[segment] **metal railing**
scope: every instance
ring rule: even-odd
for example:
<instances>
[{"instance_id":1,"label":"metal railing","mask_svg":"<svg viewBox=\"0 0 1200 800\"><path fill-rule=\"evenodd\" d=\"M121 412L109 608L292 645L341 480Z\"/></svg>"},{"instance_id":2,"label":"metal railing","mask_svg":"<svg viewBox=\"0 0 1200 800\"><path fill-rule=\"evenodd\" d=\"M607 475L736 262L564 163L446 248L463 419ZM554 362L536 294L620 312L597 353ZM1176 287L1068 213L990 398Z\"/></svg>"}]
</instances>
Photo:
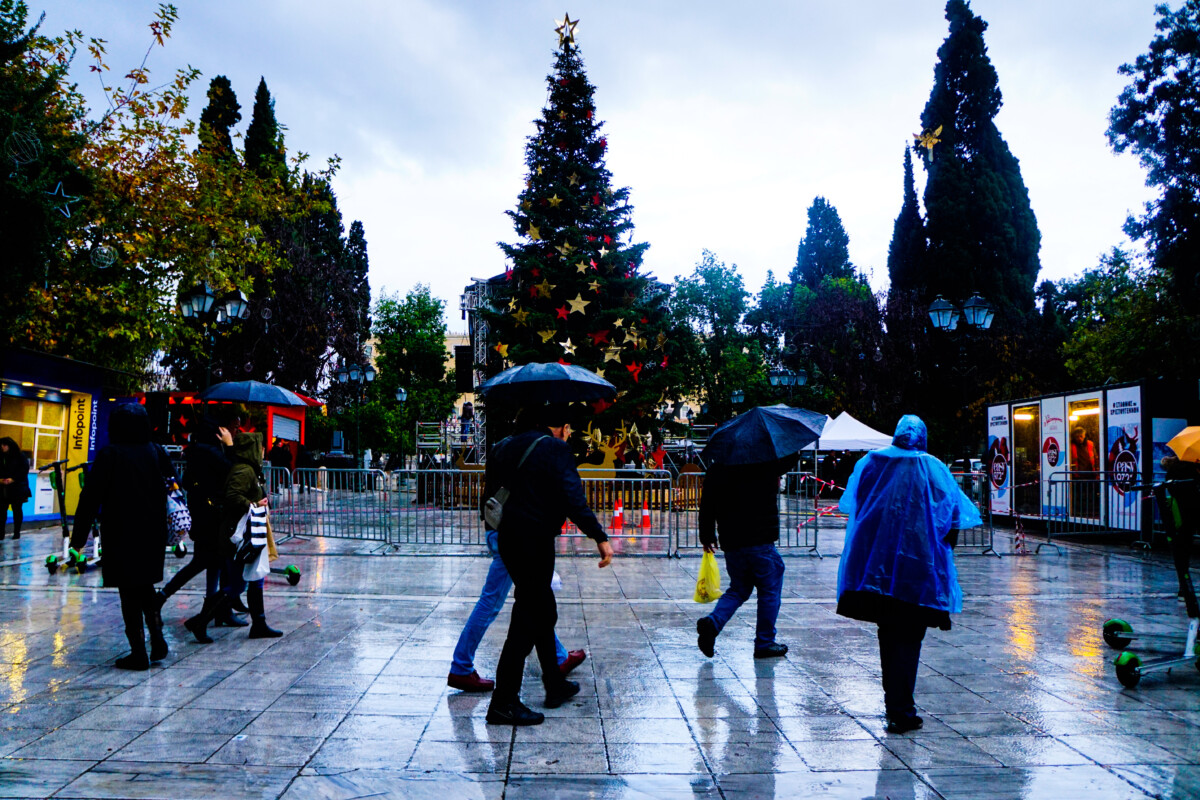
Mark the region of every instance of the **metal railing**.
<instances>
[{"instance_id":1,"label":"metal railing","mask_svg":"<svg viewBox=\"0 0 1200 800\"><path fill-rule=\"evenodd\" d=\"M1126 487L1132 485L1127 475L1104 472L1067 472L1050 476L1047 487L1046 516L1047 544L1056 536L1123 533L1131 535L1132 544L1150 547L1150 542L1143 521L1143 503L1149 497L1137 490L1126 492Z\"/></svg>"},{"instance_id":2,"label":"metal railing","mask_svg":"<svg viewBox=\"0 0 1200 800\"><path fill-rule=\"evenodd\" d=\"M788 473L781 478L782 491L777 498L780 530L777 547L786 552L794 549L805 550L806 554L821 557L818 546L821 510L817 493L803 490L812 477L810 473ZM672 493L674 501L673 514L675 521L675 555L686 551L698 551L702 546L699 537L699 507L705 472L683 472L675 480Z\"/></svg>"},{"instance_id":3,"label":"metal railing","mask_svg":"<svg viewBox=\"0 0 1200 800\"><path fill-rule=\"evenodd\" d=\"M271 498L273 529L284 538L318 536L331 538L356 539L387 542L392 524L391 511L394 501L393 477L380 470L305 468L290 471L282 468L266 467L264 472Z\"/></svg>"},{"instance_id":4,"label":"metal railing","mask_svg":"<svg viewBox=\"0 0 1200 800\"><path fill-rule=\"evenodd\" d=\"M990 498L991 484L985 472L951 472L953 476L966 496L974 503L982 519L982 525L960 530L956 552L971 550L978 550L980 554L992 554L999 557L999 553L994 548L994 524L992 519Z\"/></svg>"}]
</instances>

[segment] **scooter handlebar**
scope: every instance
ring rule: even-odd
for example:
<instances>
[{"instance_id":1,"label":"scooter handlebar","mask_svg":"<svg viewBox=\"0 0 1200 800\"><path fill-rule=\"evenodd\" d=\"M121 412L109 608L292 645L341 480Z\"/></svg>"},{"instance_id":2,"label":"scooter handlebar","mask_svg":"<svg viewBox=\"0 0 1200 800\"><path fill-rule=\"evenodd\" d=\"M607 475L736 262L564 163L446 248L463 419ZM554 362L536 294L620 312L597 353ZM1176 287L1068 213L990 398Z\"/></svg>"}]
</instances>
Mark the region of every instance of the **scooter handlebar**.
<instances>
[{"instance_id":1,"label":"scooter handlebar","mask_svg":"<svg viewBox=\"0 0 1200 800\"><path fill-rule=\"evenodd\" d=\"M68 463L66 458L58 461L51 462L40 467L38 467L38 472L45 471L51 469L60 465Z\"/></svg>"}]
</instances>

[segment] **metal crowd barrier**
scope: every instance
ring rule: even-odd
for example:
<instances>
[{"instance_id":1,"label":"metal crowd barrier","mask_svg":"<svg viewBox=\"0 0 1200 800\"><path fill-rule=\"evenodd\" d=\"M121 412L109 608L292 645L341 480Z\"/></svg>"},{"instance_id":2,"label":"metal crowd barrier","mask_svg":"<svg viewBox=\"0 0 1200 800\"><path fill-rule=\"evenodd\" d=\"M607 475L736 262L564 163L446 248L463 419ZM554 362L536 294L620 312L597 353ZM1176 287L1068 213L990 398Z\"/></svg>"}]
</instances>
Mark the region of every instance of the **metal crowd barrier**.
<instances>
[{"instance_id":1,"label":"metal crowd barrier","mask_svg":"<svg viewBox=\"0 0 1200 800\"><path fill-rule=\"evenodd\" d=\"M781 478L782 490L778 497L780 533L777 545L781 550L802 549L809 555L821 557L818 547L820 520L823 512L816 492L806 490L806 486L813 477L811 473L793 472ZM673 488L673 495L677 502L672 511L675 521L675 555L700 549L702 545L699 539L699 504L705 473L685 472L676 478Z\"/></svg>"},{"instance_id":2,"label":"metal crowd barrier","mask_svg":"<svg viewBox=\"0 0 1200 800\"><path fill-rule=\"evenodd\" d=\"M380 470L305 468L290 471L282 468L266 467L264 473L270 491L273 529L284 538L317 536L387 542L392 522L390 511L394 498L393 477Z\"/></svg>"},{"instance_id":3,"label":"metal crowd barrier","mask_svg":"<svg viewBox=\"0 0 1200 800\"><path fill-rule=\"evenodd\" d=\"M390 512L394 519L388 544L398 548L405 545L460 546L482 546L486 544L486 534L479 512L484 483L484 470L399 470L392 473L395 489L393 506Z\"/></svg>"},{"instance_id":4,"label":"metal crowd barrier","mask_svg":"<svg viewBox=\"0 0 1200 800\"><path fill-rule=\"evenodd\" d=\"M619 554L642 554L671 555L674 536L672 513L672 483L670 473L664 470L609 470L581 469L579 472L588 504L610 537L615 552ZM569 537L579 537L583 535L569 522L564 533Z\"/></svg>"},{"instance_id":5,"label":"metal crowd barrier","mask_svg":"<svg viewBox=\"0 0 1200 800\"><path fill-rule=\"evenodd\" d=\"M1051 475L1048 482L1047 515L1047 544L1052 543L1053 537L1121 533L1138 535L1131 543L1148 548L1151 544L1142 525L1143 501L1149 498L1139 491L1126 492L1123 487L1129 485L1126 477L1106 472L1067 473Z\"/></svg>"},{"instance_id":6,"label":"metal crowd barrier","mask_svg":"<svg viewBox=\"0 0 1200 800\"><path fill-rule=\"evenodd\" d=\"M999 553L994 548L994 524L992 518L990 496L991 484L986 472L951 472L953 476L966 496L976 505L982 519L982 525L960 530L956 552L971 550L978 550L980 555L992 554L999 557Z\"/></svg>"}]
</instances>

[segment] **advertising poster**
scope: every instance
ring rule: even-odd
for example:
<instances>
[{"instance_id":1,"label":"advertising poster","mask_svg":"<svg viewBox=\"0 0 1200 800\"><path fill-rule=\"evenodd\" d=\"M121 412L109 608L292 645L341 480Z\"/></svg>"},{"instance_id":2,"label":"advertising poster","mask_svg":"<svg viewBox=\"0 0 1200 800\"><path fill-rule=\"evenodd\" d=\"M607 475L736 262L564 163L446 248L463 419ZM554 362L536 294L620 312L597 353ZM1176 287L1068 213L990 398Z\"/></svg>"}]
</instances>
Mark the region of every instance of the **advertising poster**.
<instances>
[{"instance_id":1,"label":"advertising poster","mask_svg":"<svg viewBox=\"0 0 1200 800\"><path fill-rule=\"evenodd\" d=\"M1165 479L1167 475L1161 465L1161 461L1164 457L1176 455L1165 445L1187 426L1187 420L1180 418L1152 418L1152 460L1153 482L1157 483ZM1156 503L1152 503L1155 523L1160 520L1159 510Z\"/></svg>"},{"instance_id":2,"label":"advertising poster","mask_svg":"<svg viewBox=\"0 0 1200 800\"><path fill-rule=\"evenodd\" d=\"M78 392L71 395L68 407L67 438L67 468L88 462L93 439L92 434L93 407L96 401L90 394ZM77 504L80 491L79 472L71 472L66 482L66 505L68 514L73 515Z\"/></svg>"},{"instance_id":3,"label":"advertising poster","mask_svg":"<svg viewBox=\"0 0 1200 800\"><path fill-rule=\"evenodd\" d=\"M984 468L991 485L991 510L993 514L1007 515L1011 513L1012 504L1011 491L1011 459L1009 439L1010 421L1009 406L988 407L988 449L984 459Z\"/></svg>"},{"instance_id":4,"label":"advertising poster","mask_svg":"<svg viewBox=\"0 0 1200 800\"><path fill-rule=\"evenodd\" d=\"M1106 492L1111 528L1135 530L1139 528L1142 492L1128 492L1127 488L1141 483L1142 462L1141 437L1142 407L1140 386L1113 390L1106 392L1106 439L1109 444L1104 468L1108 475Z\"/></svg>"},{"instance_id":5,"label":"advertising poster","mask_svg":"<svg viewBox=\"0 0 1200 800\"><path fill-rule=\"evenodd\" d=\"M1067 468L1067 432L1065 406L1065 398L1059 397L1041 401L1041 448L1042 504L1043 514L1048 517L1062 517L1066 515L1066 492L1062 484Z\"/></svg>"}]
</instances>

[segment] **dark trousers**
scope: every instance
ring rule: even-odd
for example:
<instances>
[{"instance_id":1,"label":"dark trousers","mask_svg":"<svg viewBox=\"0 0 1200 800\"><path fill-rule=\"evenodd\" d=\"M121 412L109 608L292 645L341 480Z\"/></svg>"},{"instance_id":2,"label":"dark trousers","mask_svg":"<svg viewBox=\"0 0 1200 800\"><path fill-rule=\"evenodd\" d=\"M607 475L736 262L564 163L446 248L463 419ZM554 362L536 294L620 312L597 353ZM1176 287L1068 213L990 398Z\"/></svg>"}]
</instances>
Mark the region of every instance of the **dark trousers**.
<instances>
[{"instance_id":1,"label":"dark trousers","mask_svg":"<svg viewBox=\"0 0 1200 800\"><path fill-rule=\"evenodd\" d=\"M191 559L164 585L162 592L165 596L170 597L187 583L201 572L207 570L206 581L206 597L215 594L222 564L216 557L217 551L210 539L193 540L195 549Z\"/></svg>"},{"instance_id":2,"label":"dark trousers","mask_svg":"<svg viewBox=\"0 0 1200 800\"><path fill-rule=\"evenodd\" d=\"M878 634L886 714L889 720L901 720L915 716L914 693L921 647L926 630L924 625L908 623L879 623Z\"/></svg>"},{"instance_id":3,"label":"dark trousers","mask_svg":"<svg viewBox=\"0 0 1200 800\"><path fill-rule=\"evenodd\" d=\"M261 618L265 617L265 611L263 591L264 580L260 579L246 583L246 599L247 605L253 618Z\"/></svg>"},{"instance_id":4,"label":"dark trousers","mask_svg":"<svg viewBox=\"0 0 1200 800\"><path fill-rule=\"evenodd\" d=\"M153 583L135 584L123 584L118 587L122 614L125 627L125 631L133 655L146 655L144 622L149 631L152 642L162 639L162 630L156 610L156 595Z\"/></svg>"},{"instance_id":5,"label":"dark trousers","mask_svg":"<svg viewBox=\"0 0 1200 800\"><path fill-rule=\"evenodd\" d=\"M13 536L20 535L23 522L23 501L21 500L0 498L4 510L0 512L0 536L4 536L3 526L8 513L7 509L11 508L13 519Z\"/></svg>"},{"instance_id":6,"label":"dark trousers","mask_svg":"<svg viewBox=\"0 0 1200 800\"><path fill-rule=\"evenodd\" d=\"M497 668L493 703L503 706L519 698L526 658L535 647L543 674L543 683L549 688L562 681L556 653L554 628L557 621L556 601L551 586L555 560L552 537L524 532L500 533L498 550L514 584L514 598L510 626Z\"/></svg>"}]
</instances>

